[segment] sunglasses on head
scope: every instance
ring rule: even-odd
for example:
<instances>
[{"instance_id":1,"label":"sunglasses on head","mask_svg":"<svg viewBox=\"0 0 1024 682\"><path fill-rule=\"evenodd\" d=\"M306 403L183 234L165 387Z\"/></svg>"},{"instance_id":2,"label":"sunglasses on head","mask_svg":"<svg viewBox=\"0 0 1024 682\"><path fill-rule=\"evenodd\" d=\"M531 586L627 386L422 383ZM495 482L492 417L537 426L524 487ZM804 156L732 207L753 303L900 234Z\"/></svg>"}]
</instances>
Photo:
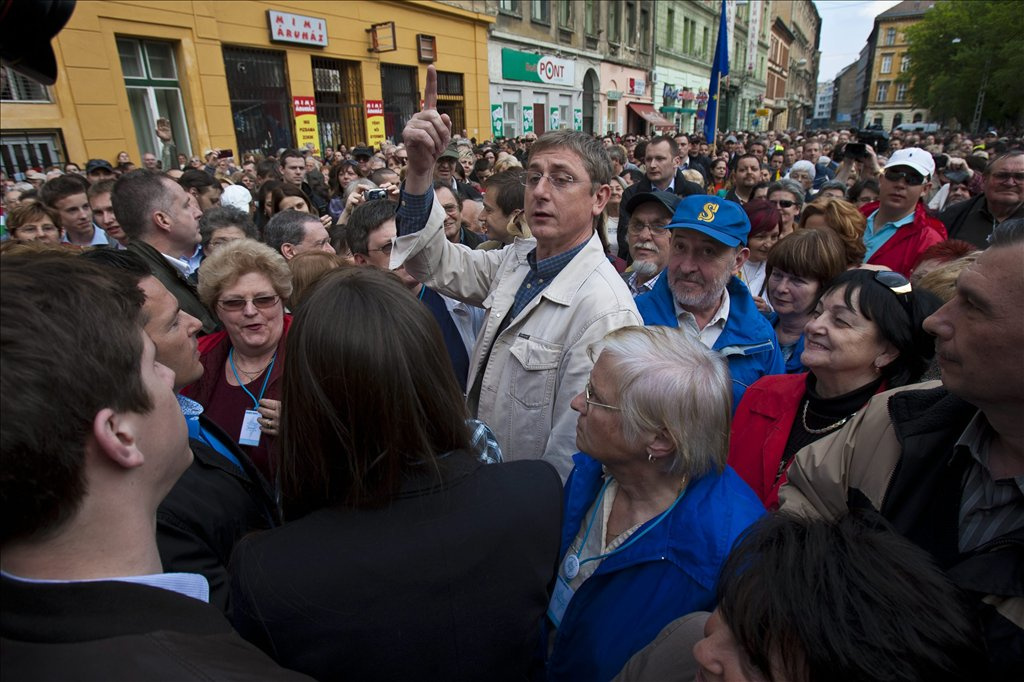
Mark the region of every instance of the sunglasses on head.
<instances>
[{"instance_id":1,"label":"sunglasses on head","mask_svg":"<svg viewBox=\"0 0 1024 682\"><path fill-rule=\"evenodd\" d=\"M905 181L908 186L918 186L922 185L926 182L926 178L922 176L918 173L913 171L908 171L886 170L883 175L889 182L896 182L901 180Z\"/></svg>"},{"instance_id":2,"label":"sunglasses on head","mask_svg":"<svg viewBox=\"0 0 1024 682\"><path fill-rule=\"evenodd\" d=\"M876 271L874 275L874 280L889 289L897 298L910 319L913 323L914 318L911 297L913 292L911 283L906 277L899 273L894 271Z\"/></svg>"}]
</instances>

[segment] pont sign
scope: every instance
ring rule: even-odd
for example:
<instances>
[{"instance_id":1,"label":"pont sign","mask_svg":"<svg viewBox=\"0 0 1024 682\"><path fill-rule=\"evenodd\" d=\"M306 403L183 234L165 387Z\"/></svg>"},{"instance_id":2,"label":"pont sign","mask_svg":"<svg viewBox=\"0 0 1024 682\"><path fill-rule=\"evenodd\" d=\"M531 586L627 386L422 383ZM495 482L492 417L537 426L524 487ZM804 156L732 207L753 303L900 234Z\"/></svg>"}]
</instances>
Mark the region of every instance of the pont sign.
<instances>
[{"instance_id":1,"label":"pont sign","mask_svg":"<svg viewBox=\"0 0 1024 682\"><path fill-rule=\"evenodd\" d=\"M548 83L570 85L574 85L574 63L570 61L549 56L542 56L537 64L537 73L542 82Z\"/></svg>"}]
</instances>

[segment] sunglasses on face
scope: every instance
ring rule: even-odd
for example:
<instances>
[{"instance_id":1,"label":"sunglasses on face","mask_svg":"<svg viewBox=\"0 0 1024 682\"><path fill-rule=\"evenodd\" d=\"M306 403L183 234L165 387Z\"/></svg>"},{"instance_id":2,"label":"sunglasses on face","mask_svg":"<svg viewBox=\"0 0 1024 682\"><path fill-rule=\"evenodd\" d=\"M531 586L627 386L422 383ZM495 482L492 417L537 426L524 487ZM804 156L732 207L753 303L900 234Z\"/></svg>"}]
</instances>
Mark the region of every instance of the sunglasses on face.
<instances>
[{"instance_id":1,"label":"sunglasses on face","mask_svg":"<svg viewBox=\"0 0 1024 682\"><path fill-rule=\"evenodd\" d=\"M926 182L926 178L915 172L911 171L904 171L888 170L884 172L884 177L891 182L904 181L909 186L918 186L922 185Z\"/></svg>"},{"instance_id":2,"label":"sunglasses on face","mask_svg":"<svg viewBox=\"0 0 1024 682\"><path fill-rule=\"evenodd\" d=\"M231 311L235 312L243 310L250 301L257 309L268 309L274 307L280 300L279 296L275 295L267 295L265 296L260 296L249 299L240 298L236 299L226 299L218 302L218 306L225 311Z\"/></svg>"},{"instance_id":3,"label":"sunglasses on face","mask_svg":"<svg viewBox=\"0 0 1024 682\"><path fill-rule=\"evenodd\" d=\"M783 208L790 208L796 205L796 202L789 200L772 200L771 203L778 207Z\"/></svg>"}]
</instances>

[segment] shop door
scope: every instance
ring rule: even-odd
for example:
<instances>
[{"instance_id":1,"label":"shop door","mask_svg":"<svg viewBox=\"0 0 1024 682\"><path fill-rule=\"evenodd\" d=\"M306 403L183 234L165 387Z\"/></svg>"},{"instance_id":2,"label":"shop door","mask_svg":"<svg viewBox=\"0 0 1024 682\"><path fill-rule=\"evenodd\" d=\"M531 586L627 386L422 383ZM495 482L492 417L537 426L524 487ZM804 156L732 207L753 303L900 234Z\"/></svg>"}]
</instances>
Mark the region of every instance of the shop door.
<instances>
[{"instance_id":1,"label":"shop door","mask_svg":"<svg viewBox=\"0 0 1024 682\"><path fill-rule=\"evenodd\" d=\"M534 117L534 132L538 137L547 131L547 116L546 108L544 103L536 103L533 105Z\"/></svg>"},{"instance_id":2,"label":"shop door","mask_svg":"<svg viewBox=\"0 0 1024 682\"><path fill-rule=\"evenodd\" d=\"M266 155L277 154L278 149L295 147L291 111L291 100L283 52L259 49L224 46L223 52L231 109L239 148L235 156L240 159L247 153Z\"/></svg>"},{"instance_id":3,"label":"shop door","mask_svg":"<svg viewBox=\"0 0 1024 682\"><path fill-rule=\"evenodd\" d=\"M394 140L398 139L407 122L419 108L420 94L418 87L418 71L416 67L409 67L386 64L381 64L381 77L386 136Z\"/></svg>"},{"instance_id":4,"label":"shop door","mask_svg":"<svg viewBox=\"0 0 1024 682\"><path fill-rule=\"evenodd\" d=\"M351 147L365 138L363 99L360 68L358 62L347 61L318 57L313 57L311 61L313 74L314 88L321 152L328 148L336 149L341 144Z\"/></svg>"}]
</instances>

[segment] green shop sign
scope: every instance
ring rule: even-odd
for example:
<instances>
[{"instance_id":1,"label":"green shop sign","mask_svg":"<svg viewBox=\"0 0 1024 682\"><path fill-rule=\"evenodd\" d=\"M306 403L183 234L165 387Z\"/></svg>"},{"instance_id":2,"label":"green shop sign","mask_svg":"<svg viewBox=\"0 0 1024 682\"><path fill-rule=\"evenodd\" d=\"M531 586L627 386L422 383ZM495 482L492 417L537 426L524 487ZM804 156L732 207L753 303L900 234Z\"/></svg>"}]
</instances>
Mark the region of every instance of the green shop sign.
<instances>
[{"instance_id":1,"label":"green shop sign","mask_svg":"<svg viewBox=\"0 0 1024 682\"><path fill-rule=\"evenodd\" d=\"M549 56L502 48L502 77L507 80L521 81L572 86L575 82L575 63L571 61Z\"/></svg>"}]
</instances>

